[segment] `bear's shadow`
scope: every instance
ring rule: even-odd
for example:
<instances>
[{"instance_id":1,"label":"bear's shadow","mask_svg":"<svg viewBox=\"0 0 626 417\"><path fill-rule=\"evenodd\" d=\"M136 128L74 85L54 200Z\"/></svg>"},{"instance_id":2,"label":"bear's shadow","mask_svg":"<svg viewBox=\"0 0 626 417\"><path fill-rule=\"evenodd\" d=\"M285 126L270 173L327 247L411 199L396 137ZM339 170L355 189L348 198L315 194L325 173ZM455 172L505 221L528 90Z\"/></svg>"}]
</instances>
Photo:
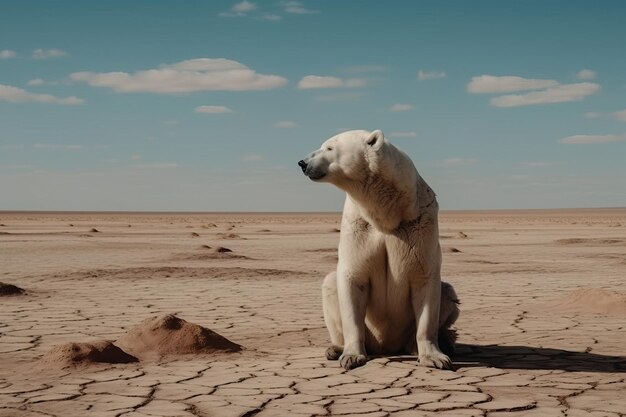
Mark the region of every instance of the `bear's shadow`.
<instances>
[{"instance_id":1,"label":"bear's shadow","mask_svg":"<svg viewBox=\"0 0 626 417\"><path fill-rule=\"evenodd\" d=\"M452 357L455 369L486 366L504 369L549 370L558 370L578 372L597 372L626 373L626 357L596 354L589 352L577 352L560 349L526 346L475 345L461 344L456 344L456 352ZM415 361L416 357L400 356L402 357L388 357L390 361L398 362L403 361Z\"/></svg>"}]
</instances>

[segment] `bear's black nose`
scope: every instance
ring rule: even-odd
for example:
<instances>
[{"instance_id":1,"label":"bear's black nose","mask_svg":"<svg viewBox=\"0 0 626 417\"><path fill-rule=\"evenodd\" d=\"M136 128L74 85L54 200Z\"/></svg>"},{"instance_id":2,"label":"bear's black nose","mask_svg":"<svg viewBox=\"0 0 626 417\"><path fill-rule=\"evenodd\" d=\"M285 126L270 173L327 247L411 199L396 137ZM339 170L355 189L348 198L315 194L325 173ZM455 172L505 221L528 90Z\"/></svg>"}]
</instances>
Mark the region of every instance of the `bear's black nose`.
<instances>
[{"instance_id":1,"label":"bear's black nose","mask_svg":"<svg viewBox=\"0 0 626 417\"><path fill-rule=\"evenodd\" d=\"M307 167L307 163L303 160L300 160L298 163L298 164L301 168L303 172L305 171Z\"/></svg>"}]
</instances>

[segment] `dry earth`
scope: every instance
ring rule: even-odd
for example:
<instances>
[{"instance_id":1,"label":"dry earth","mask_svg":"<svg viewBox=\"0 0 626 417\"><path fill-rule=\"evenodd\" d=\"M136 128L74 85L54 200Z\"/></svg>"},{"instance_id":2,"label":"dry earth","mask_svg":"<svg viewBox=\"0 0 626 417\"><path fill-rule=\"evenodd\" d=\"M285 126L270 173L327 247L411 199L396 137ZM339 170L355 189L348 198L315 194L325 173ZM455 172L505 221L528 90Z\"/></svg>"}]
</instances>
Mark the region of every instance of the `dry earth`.
<instances>
[{"instance_id":1,"label":"dry earth","mask_svg":"<svg viewBox=\"0 0 626 417\"><path fill-rule=\"evenodd\" d=\"M338 214L202 214L0 213L0 281L22 287L26 293L0 297L0 416L324 416L554 416L626 416L626 209L599 210L452 212L441 214L441 229L445 279L453 283L462 301L455 372L419 368L414 357L373 358L366 366L347 372L323 357L328 341L321 316L320 280L336 263ZM134 326L154 316L170 313L200 326L191 328L194 335L222 336L243 347L243 351L193 350L191 354L161 356L134 350L139 360L108 365L90 354L118 348L102 340L117 341ZM97 359L64 362L52 354L40 358L54 348L66 356Z\"/></svg>"}]
</instances>

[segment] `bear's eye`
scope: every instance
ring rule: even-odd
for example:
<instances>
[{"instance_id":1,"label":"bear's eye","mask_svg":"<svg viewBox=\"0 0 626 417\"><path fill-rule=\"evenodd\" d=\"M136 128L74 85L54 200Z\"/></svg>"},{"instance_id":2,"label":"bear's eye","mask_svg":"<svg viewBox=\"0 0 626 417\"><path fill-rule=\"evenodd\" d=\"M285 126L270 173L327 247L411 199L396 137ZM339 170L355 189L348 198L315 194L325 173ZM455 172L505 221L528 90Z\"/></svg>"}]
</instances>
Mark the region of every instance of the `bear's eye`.
<instances>
[{"instance_id":1,"label":"bear's eye","mask_svg":"<svg viewBox=\"0 0 626 417\"><path fill-rule=\"evenodd\" d=\"M331 151L334 149L331 147L327 147L326 149L327 151Z\"/></svg>"}]
</instances>

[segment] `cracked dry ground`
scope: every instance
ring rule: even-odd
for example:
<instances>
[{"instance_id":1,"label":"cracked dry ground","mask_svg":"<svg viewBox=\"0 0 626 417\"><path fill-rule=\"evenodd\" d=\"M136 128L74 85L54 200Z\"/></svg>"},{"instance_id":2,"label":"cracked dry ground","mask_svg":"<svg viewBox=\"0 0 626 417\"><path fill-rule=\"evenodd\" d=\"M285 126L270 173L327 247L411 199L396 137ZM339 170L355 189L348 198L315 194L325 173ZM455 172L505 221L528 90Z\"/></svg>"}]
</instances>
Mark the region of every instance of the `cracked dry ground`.
<instances>
[{"instance_id":1,"label":"cracked dry ground","mask_svg":"<svg viewBox=\"0 0 626 417\"><path fill-rule=\"evenodd\" d=\"M185 214L40 214L0 213L0 280L26 288L27 294L0 298L0 416L372 416L626 416L626 317L619 305L605 311L603 300L579 298L572 304L549 304L550 300L565 298L580 287L602 288L607 292L626 293L626 210L471 213L445 213L440 216L445 278L455 286L462 302L455 372L420 368L413 357L374 358L364 367L347 372L322 357L328 342L321 311L320 282L336 261L339 215ZM148 317L169 312L209 328L246 347L242 353L180 356L131 364L89 366L75 369L50 369L37 360L53 346L70 341L115 340L130 327ZM212 256L203 245L229 247L235 256Z\"/></svg>"}]
</instances>

